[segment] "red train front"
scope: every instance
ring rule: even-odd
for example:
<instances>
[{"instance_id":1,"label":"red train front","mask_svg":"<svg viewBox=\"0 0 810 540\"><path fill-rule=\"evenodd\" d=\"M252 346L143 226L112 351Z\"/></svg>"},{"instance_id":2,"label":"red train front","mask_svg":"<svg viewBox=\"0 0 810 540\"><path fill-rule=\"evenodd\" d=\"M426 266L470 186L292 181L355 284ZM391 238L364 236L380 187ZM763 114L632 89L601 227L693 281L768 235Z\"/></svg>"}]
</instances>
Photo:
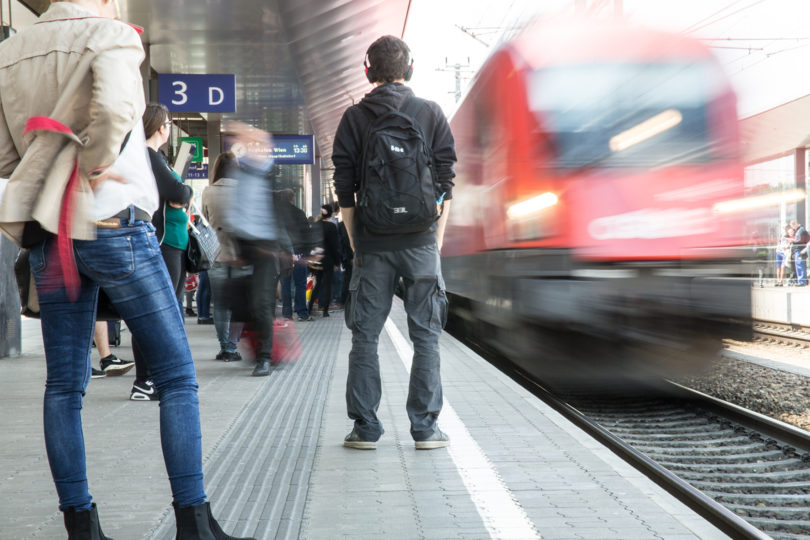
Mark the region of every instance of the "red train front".
<instances>
[{"instance_id":1,"label":"red train front","mask_svg":"<svg viewBox=\"0 0 810 540\"><path fill-rule=\"evenodd\" d=\"M741 250L746 240L745 217L733 204L743 197L743 170L740 162L735 96L721 68L703 44L684 37L633 27L618 21L545 22L528 27L518 38L502 46L482 68L451 123L459 156L454 201L442 254L445 278L458 318L531 371L561 377L588 372L601 376L601 366L615 367L616 361L665 371L715 349L719 339L750 329L750 283L738 277Z\"/></svg>"}]
</instances>

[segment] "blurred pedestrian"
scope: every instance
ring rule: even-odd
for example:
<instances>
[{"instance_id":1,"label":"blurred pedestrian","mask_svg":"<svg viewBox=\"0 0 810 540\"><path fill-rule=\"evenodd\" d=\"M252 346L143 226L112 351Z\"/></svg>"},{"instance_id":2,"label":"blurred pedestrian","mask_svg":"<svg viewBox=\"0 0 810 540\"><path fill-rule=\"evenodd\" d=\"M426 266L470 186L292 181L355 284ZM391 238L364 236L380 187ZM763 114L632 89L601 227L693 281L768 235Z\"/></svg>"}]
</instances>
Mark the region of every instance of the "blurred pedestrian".
<instances>
[{"instance_id":1,"label":"blurred pedestrian","mask_svg":"<svg viewBox=\"0 0 810 540\"><path fill-rule=\"evenodd\" d=\"M141 115L145 108L140 68L145 53L135 29L117 20L117 0L69 0L53 2L34 24L0 44L0 177L10 178L0 209L0 228L17 243L30 249L30 263L38 292L47 371L43 412L45 447L69 538L105 539L88 485L81 408L91 371L89 350L95 321L97 298L101 287L141 345L161 401L160 428L164 460L172 492L179 538L227 538L211 515L203 485L201 434L195 371L176 298L149 219L159 206L158 191L149 164Z\"/></svg>"},{"instance_id":2,"label":"blurred pedestrian","mask_svg":"<svg viewBox=\"0 0 810 540\"><path fill-rule=\"evenodd\" d=\"M273 335L273 321L280 268L281 242L278 219L274 210L272 140L268 133L237 122L230 122L225 131L235 147L245 152L237 157L236 166L226 171L226 175L236 181L232 189L227 190L227 208L224 214L225 228L232 236L237 249L237 258L242 266L250 266L251 272L247 289L242 297L237 298L229 291L229 299L231 303L232 319L238 320L234 306L249 308L249 322L252 347L256 360L252 376L269 376L272 361ZM243 281L237 277L236 283Z\"/></svg>"},{"instance_id":3,"label":"blurred pedestrian","mask_svg":"<svg viewBox=\"0 0 810 540\"><path fill-rule=\"evenodd\" d=\"M237 169L236 156L231 152L226 152L218 155L213 167L208 186L202 193L202 213L216 233L221 248L216 260L208 272L213 296L213 319L220 347L216 360L237 361L243 359L237 349L244 323L231 320L231 312L228 306L226 286L238 259L238 248L233 237L227 232L226 217L228 198L228 190L235 187L236 180L226 177L227 171Z\"/></svg>"},{"instance_id":4,"label":"blurred pedestrian","mask_svg":"<svg viewBox=\"0 0 810 540\"><path fill-rule=\"evenodd\" d=\"M447 302L439 259L452 192L456 156L451 128L437 103L415 97L404 83L412 72L412 58L406 43L394 36L384 36L375 41L367 51L366 76L376 87L360 101L344 112L335 136L333 152L334 182L354 257L354 264L345 316L347 326L352 330L352 348L350 353L346 395L348 415L354 422L354 427L344 440L344 446L361 449L373 449L384 430L377 413L381 398L380 370L377 349L379 336L391 307L395 284L402 278L404 285L404 304L414 350L406 408L411 422L411 434L418 450L449 446L449 437L439 429L437 420L442 407L439 342L447 311ZM372 232L367 221L374 212L387 214L389 208L373 207L364 199L363 214L355 212L355 192L373 186L363 186L358 172L385 165L381 162L364 162L364 147L372 133L369 125L395 109L409 114L423 134L433 158L428 177L424 169L408 171L408 177L418 179L413 185L423 193L424 182L431 182L440 218L427 224L423 230L397 233L393 226L383 234ZM391 152L404 152L403 143L391 146ZM380 181L374 188L386 189L389 183ZM389 147L382 145L374 150L387 152ZM399 216L404 210L398 207L393 210ZM391 169L373 172L392 173ZM428 212L429 221L436 216Z\"/></svg>"}]
</instances>

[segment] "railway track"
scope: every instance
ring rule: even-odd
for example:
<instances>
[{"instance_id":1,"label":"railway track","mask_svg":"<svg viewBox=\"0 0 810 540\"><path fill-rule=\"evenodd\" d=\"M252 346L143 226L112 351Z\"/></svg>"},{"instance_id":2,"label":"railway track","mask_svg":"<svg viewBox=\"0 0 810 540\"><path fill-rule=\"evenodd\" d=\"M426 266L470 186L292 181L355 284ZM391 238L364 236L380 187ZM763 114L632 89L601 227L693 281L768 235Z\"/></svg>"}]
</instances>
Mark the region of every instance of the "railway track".
<instances>
[{"instance_id":1,"label":"railway track","mask_svg":"<svg viewBox=\"0 0 810 540\"><path fill-rule=\"evenodd\" d=\"M770 538L792 540L810 537L810 433L678 385L673 385L654 397L595 397L573 394L561 396L544 388L535 381L524 378L524 386L534 390L536 394L725 532L735 538Z\"/></svg>"},{"instance_id":2,"label":"railway track","mask_svg":"<svg viewBox=\"0 0 810 540\"><path fill-rule=\"evenodd\" d=\"M727 534L733 538L773 538L781 540L810 539L810 432L672 383L667 383L645 397L596 397L586 394L562 394L547 387L472 336L467 336L461 331L453 331L455 335L519 383ZM754 331L770 341L804 347L810 346L810 329L780 328L776 325L757 324Z\"/></svg>"},{"instance_id":3,"label":"railway track","mask_svg":"<svg viewBox=\"0 0 810 540\"><path fill-rule=\"evenodd\" d=\"M796 347L799 348L810 348L810 328L787 324L783 324L767 321L755 321L753 325L753 335L755 341Z\"/></svg>"}]
</instances>

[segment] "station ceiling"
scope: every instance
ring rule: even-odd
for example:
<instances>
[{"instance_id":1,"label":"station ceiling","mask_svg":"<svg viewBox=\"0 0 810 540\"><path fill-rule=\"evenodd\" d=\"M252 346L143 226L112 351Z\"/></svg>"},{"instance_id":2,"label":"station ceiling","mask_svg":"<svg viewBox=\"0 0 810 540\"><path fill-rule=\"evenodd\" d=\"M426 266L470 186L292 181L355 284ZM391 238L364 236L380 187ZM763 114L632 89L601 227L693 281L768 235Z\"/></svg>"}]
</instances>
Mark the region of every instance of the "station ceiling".
<instances>
[{"instance_id":1,"label":"station ceiling","mask_svg":"<svg viewBox=\"0 0 810 540\"><path fill-rule=\"evenodd\" d=\"M329 168L333 137L343 111L372 89L364 76L362 64L366 49L373 40L384 34L402 36L410 7L409 0L176 0L119 0L124 20L145 28L142 38L148 47L151 67L157 73L208 74L227 73L236 75L237 113L223 114L222 118L240 120L275 133L314 133L324 168ZM42 13L50 5L50 0L19 0L35 13Z\"/></svg>"}]
</instances>

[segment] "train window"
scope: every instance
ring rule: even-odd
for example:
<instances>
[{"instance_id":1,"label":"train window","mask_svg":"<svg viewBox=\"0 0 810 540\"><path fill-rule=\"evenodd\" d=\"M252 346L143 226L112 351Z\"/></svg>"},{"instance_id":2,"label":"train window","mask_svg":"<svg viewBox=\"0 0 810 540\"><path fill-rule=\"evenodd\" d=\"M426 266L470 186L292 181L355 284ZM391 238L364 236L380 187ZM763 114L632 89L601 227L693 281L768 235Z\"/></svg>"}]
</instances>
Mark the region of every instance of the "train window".
<instances>
[{"instance_id":1,"label":"train window","mask_svg":"<svg viewBox=\"0 0 810 540\"><path fill-rule=\"evenodd\" d=\"M708 124L710 103L718 96L720 86L713 67L707 63L595 64L547 67L533 72L528 78L530 107L553 142L556 166L563 169L589 167L609 168L656 167L678 164L704 163L713 159L712 142Z\"/></svg>"}]
</instances>

